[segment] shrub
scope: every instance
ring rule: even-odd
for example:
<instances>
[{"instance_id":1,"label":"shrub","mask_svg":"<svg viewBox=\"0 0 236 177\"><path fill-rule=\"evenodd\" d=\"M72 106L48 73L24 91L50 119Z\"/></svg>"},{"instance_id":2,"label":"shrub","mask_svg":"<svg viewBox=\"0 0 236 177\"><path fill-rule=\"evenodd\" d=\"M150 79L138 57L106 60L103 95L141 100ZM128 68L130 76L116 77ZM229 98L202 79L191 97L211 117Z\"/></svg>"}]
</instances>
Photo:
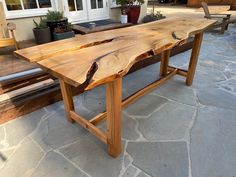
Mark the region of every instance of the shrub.
<instances>
[{"instance_id":1,"label":"shrub","mask_svg":"<svg viewBox=\"0 0 236 177\"><path fill-rule=\"evenodd\" d=\"M158 11L155 13L157 14L153 13L149 14L144 17L142 21L144 23L146 23L158 20L166 18L165 16Z\"/></svg>"},{"instance_id":2,"label":"shrub","mask_svg":"<svg viewBox=\"0 0 236 177\"><path fill-rule=\"evenodd\" d=\"M46 17L47 21L52 22L59 21L64 18L63 13L64 12L56 11L51 11L49 9L46 15Z\"/></svg>"}]
</instances>

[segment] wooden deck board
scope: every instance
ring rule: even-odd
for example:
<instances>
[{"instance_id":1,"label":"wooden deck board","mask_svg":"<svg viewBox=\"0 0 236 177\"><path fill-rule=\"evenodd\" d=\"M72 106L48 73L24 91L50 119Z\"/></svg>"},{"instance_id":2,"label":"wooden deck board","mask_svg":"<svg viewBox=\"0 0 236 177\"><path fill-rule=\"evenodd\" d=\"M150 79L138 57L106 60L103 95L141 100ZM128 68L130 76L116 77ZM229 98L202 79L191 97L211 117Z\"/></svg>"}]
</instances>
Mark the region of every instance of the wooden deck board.
<instances>
[{"instance_id":1,"label":"wooden deck board","mask_svg":"<svg viewBox=\"0 0 236 177\"><path fill-rule=\"evenodd\" d=\"M34 64L18 58L14 56L13 51L14 53L15 48L13 47L3 47L5 48L0 48L0 77L23 71L37 67L38 66ZM22 41L24 42L19 42L20 49L21 48L31 47L37 44L31 41Z\"/></svg>"}]
</instances>

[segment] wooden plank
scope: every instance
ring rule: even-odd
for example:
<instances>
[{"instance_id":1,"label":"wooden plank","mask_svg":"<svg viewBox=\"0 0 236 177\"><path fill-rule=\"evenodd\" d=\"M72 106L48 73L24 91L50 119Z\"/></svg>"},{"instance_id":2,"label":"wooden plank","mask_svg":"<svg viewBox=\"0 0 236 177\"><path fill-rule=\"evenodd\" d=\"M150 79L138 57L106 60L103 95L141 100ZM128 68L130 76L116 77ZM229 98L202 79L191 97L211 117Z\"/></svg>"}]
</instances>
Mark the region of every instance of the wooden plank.
<instances>
[{"instance_id":1,"label":"wooden plank","mask_svg":"<svg viewBox=\"0 0 236 177\"><path fill-rule=\"evenodd\" d=\"M29 86L36 83L49 79L53 79L51 78L53 77L48 74L44 74L40 73L38 75L34 75L31 77L29 76L25 78L20 79L16 82L12 83L3 83L5 84L0 83L0 94L1 94L13 91L24 87Z\"/></svg>"},{"instance_id":2,"label":"wooden plank","mask_svg":"<svg viewBox=\"0 0 236 177\"><path fill-rule=\"evenodd\" d=\"M33 62L37 62L40 66L53 75L60 78L71 85L77 87L82 84L87 83L86 91L87 90L97 86L114 80L115 78L124 76L135 63L143 59L146 53L150 52L157 53L167 50L185 43L188 37L201 32L214 22L215 24L215 20L197 19L193 19L176 17L131 27L102 32L80 36L76 38L52 43L27 49L20 50L14 53ZM74 66L80 66L78 68Z\"/></svg>"},{"instance_id":3,"label":"wooden plank","mask_svg":"<svg viewBox=\"0 0 236 177\"><path fill-rule=\"evenodd\" d=\"M54 80L50 79L47 79L47 80L36 83L29 86L24 87L7 93L0 95L0 102L2 102L6 101L23 94L34 91L40 89L47 87L53 84L54 84Z\"/></svg>"},{"instance_id":4,"label":"wooden plank","mask_svg":"<svg viewBox=\"0 0 236 177\"><path fill-rule=\"evenodd\" d=\"M15 45L15 43L14 39L10 38L3 38L5 39L0 39L0 47L3 47Z\"/></svg>"},{"instance_id":5,"label":"wooden plank","mask_svg":"<svg viewBox=\"0 0 236 177\"><path fill-rule=\"evenodd\" d=\"M122 90L122 78L118 78L114 81L106 84L106 100L107 120L107 132L108 140L107 138L108 148L108 152L111 156L116 157L121 153L121 110Z\"/></svg>"},{"instance_id":6,"label":"wooden plank","mask_svg":"<svg viewBox=\"0 0 236 177\"><path fill-rule=\"evenodd\" d=\"M71 118L85 128L99 139L103 142L107 144L107 135L101 131L101 130L91 123L83 118L73 111L70 111L70 114Z\"/></svg>"},{"instance_id":7,"label":"wooden plank","mask_svg":"<svg viewBox=\"0 0 236 177\"><path fill-rule=\"evenodd\" d=\"M71 117L70 111L74 111L73 94L72 96L71 86L63 81L63 80L60 79L59 82L60 82L60 86L63 99L65 110L67 117L67 118L70 122L74 122L72 118Z\"/></svg>"},{"instance_id":8,"label":"wooden plank","mask_svg":"<svg viewBox=\"0 0 236 177\"><path fill-rule=\"evenodd\" d=\"M187 77L186 80L186 85L191 86L193 82L193 80L195 73L196 68L199 54L200 50L203 37L203 33L200 33L195 35L194 43L192 51L190 60L189 64Z\"/></svg>"}]
</instances>

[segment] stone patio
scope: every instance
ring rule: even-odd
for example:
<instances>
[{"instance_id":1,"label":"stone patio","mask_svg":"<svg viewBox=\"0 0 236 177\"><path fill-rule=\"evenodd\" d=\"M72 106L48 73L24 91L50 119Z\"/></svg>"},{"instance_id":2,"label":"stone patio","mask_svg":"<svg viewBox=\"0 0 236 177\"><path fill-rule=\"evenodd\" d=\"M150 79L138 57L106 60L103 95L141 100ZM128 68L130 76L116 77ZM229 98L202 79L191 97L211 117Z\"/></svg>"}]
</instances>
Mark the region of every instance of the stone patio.
<instances>
[{"instance_id":1,"label":"stone patio","mask_svg":"<svg viewBox=\"0 0 236 177\"><path fill-rule=\"evenodd\" d=\"M236 176L236 75L236 25L231 25L228 30L223 36L216 33L206 33L204 39L194 82L192 87L185 86L183 77L176 76L165 85L148 94L124 110L122 121L123 153L117 158L111 158L106 151L106 146L77 124L71 124L66 120L62 101L56 103L7 123L0 126L0 177L107 177L231 177ZM104 110L104 87L100 87L73 98L77 111L89 118ZM124 79L123 90L124 97L156 79L158 75L159 64L155 64L129 75ZM186 68L190 50L171 58L171 64ZM100 128L106 128L103 123Z\"/></svg>"}]
</instances>

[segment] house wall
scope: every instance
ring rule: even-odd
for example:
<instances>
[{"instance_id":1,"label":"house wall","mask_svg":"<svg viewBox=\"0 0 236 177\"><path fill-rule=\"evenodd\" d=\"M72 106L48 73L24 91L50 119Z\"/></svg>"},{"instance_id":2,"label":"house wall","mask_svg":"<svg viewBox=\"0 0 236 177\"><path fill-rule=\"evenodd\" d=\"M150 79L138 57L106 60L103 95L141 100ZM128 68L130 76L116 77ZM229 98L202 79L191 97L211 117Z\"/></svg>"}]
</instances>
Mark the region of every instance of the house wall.
<instances>
[{"instance_id":1,"label":"house wall","mask_svg":"<svg viewBox=\"0 0 236 177\"><path fill-rule=\"evenodd\" d=\"M34 38L32 28L33 30L34 26L33 20L39 21L40 17L27 17L27 18L9 19L7 19L7 22L11 22L15 23L17 28L16 33L15 31L17 41L20 41L32 39ZM110 8L109 13L110 20L111 19L118 20L119 22L120 18L120 8ZM141 7L141 11L139 21L146 15L147 7L147 0L146 0L145 5L144 3ZM59 10L63 9L63 7L62 3L59 3L63 1L59 1L57 4L57 9ZM0 0L0 2L2 1L4 0ZM3 11L1 8L0 10Z\"/></svg>"},{"instance_id":2,"label":"house wall","mask_svg":"<svg viewBox=\"0 0 236 177\"><path fill-rule=\"evenodd\" d=\"M17 42L18 41L20 41L32 39L34 38L32 28L33 30L34 26L33 19L37 21L39 21L39 17L29 17L31 18L27 18L11 19L6 21L11 22L12 22L16 24L16 26L17 30L15 32Z\"/></svg>"}]
</instances>

